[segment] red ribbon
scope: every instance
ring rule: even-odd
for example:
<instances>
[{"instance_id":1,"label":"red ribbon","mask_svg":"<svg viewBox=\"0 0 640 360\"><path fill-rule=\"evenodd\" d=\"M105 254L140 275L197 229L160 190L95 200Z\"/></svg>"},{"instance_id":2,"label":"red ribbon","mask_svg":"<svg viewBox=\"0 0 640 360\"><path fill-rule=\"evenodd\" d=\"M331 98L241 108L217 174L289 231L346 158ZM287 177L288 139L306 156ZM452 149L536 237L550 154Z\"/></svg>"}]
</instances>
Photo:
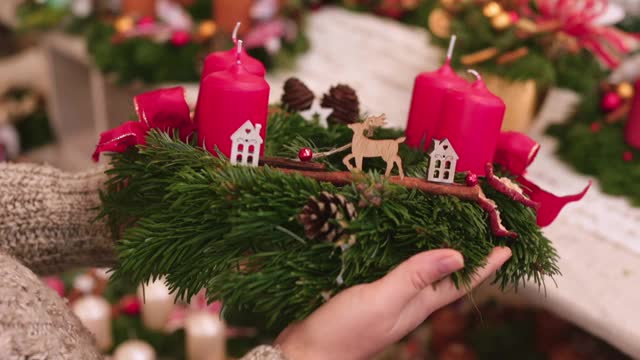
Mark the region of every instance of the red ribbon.
<instances>
[{"instance_id":1,"label":"red ribbon","mask_svg":"<svg viewBox=\"0 0 640 360\"><path fill-rule=\"evenodd\" d=\"M547 226L551 224L565 205L582 199L587 192L591 185L591 181L579 194L560 197L544 190L532 182L525 178L527 168L534 160L538 152L540 145L526 135L518 132L505 132L500 134L495 155L494 162L503 166L510 172L518 176L518 180L524 187L523 191L529 198L540 205L537 214L537 224L540 226Z\"/></svg>"},{"instance_id":2,"label":"red ribbon","mask_svg":"<svg viewBox=\"0 0 640 360\"><path fill-rule=\"evenodd\" d=\"M632 38L627 34L612 27L595 25L594 21L606 11L609 4L608 0L586 0L582 1L570 0L520 0L520 11L522 15L531 18L539 25L557 24L558 30L570 36L576 40L579 46L590 51L609 67L614 68L619 65L620 60L615 52L625 54L631 51L626 41Z\"/></svg>"},{"instance_id":3,"label":"red ribbon","mask_svg":"<svg viewBox=\"0 0 640 360\"><path fill-rule=\"evenodd\" d=\"M113 129L101 133L99 142L93 155L93 160L98 162L101 152L115 152L122 153L132 146L144 144L146 135L150 129L158 129L165 132L170 132L178 129L181 140L185 140L194 132L194 126L191 120L190 111L185 99L185 91L183 87L174 87L147 92L134 97L134 104L139 121L128 121Z\"/></svg>"}]
</instances>

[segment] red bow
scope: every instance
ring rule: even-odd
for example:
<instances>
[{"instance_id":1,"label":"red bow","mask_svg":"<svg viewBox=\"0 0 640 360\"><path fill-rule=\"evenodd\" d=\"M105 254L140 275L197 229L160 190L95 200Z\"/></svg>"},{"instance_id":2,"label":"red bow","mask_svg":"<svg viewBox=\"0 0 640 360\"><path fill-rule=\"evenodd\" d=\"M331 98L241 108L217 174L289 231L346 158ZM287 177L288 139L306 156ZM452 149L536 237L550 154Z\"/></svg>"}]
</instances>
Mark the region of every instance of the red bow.
<instances>
[{"instance_id":1,"label":"red bow","mask_svg":"<svg viewBox=\"0 0 640 360\"><path fill-rule=\"evenodd\" d=\"M185 91L183 87L172 87L174 88L161 89L144 93L134 97L134 105L139 121L128 121L113 129L101 133L99 142L93 155L94 161L98 161L101 152L124 152L131 146L145 144L145 138L148 131L153 128L166 132L179 129L180 139L185 140L194 132L194 126L191 120L190 111L185 99Z\"/></svg>"},{"instance_id":2,"label":"red bow","mask_svg":"<svg viewBox=\"0 0 640 360\"><path fill-rule=\"evenodd\" d=\"M503 166L512 173L518 176L518 180L524 187L524 192L530 199L539 204L539 208L537 212L537 224L540 226L546 226L551 224L565 205L572 202L581 200L591 186L591 182L578 194L560 197L546 191L524 177L527 168L534 160L538 152L540 145L526 135L518 132L503 132L499 137L494 162Z\"/></svg>"},{"instance_id":3,"label":"red bow","mask_svg":"<svg viewBox=\"0 0 640 360\"><path fill-rule=\"evenodd\" d=\"M568 0L539 0L535 1L521 0L520 9L522 15L532 18L540 26L553 24L555 29L574 38L579 46L590 51L609 67L613 68L619 66L620 60L614 52L625 54L631 50L626 41L631 38L625 33L612 27L598 25L593 22L606 11L609 4L608 0L586 0L582 1Z\"/></svg>"}]
</instances>

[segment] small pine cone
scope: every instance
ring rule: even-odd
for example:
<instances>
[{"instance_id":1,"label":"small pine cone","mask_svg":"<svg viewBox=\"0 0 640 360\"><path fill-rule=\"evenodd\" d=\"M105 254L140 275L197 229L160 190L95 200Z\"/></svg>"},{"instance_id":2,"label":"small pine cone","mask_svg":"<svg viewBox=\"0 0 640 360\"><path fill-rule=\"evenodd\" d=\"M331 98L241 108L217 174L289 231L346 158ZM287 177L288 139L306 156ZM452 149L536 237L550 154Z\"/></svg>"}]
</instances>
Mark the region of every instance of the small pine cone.
<instances>
[{"instance_id":1,"label":"small pine cone","mask_svg":"<svg viewBox=\"0 0 640 360\"><path fill-rule=\"evenodd\" d=\"M301 111L310 109L314 100L315 96L311 90L301 81L294 77L287 79L284 85L284 92L281 98L282 104L286 106L289 110L296 111Z\"/></svg>"},{"instance_id":2,"label":"small pine cone","mask_svg":"<svg viewBox=\"0 0 640 360\"><path fill-rule=\"evenodd\" d=\"M330 108L334 110L329 116L327 121L331 124L349 124L357 122L360 114L359 101L355 90L348 86L341 84L330 88L329 93L324 95L321 102L321 106L325 108Z\"/></svg>"},{"instance_id":3,"label":"small pine cone","mask_svg":"<svg viewBox=\"0 0 640 360\"><path fill-rule=\"evenodd\" d=\"M298 219L304 227L305 234L308 238L325 240L331 242L339 242L344 234L344 229L350 220L354 219L357 214L354 205L348 201L343 195L338 194L334 194L324 191L318 197L312 196L299 214Z\"/></svg>"}]
</instances>

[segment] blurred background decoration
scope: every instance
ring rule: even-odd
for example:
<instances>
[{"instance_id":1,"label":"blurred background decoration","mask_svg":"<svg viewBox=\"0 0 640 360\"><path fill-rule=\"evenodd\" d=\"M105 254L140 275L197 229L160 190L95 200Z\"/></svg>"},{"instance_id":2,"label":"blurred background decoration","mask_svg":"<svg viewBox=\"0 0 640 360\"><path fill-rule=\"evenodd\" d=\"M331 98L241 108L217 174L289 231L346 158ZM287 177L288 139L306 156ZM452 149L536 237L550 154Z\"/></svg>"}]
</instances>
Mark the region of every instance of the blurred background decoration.
<instances>
[{"instance_id":1,"label":"blurred background decoration","mask_svg":"<svg viewBox=\"0 0 640 360\"><path fill-rule=\"evenodd\" d=\"M198 80L204 56L213 51L231 47L231 31L227 19L231 18L243 20L242 35L248 52L263 62L268 69L292 65L296 56L309 48L304 32L304 18L306 9L296 1L277 1L269 0L234 2L230 1L214 2L210 0L123 0L119 2L110 0L31 0L25 2L18 8L19 30L24 33L57 30L84 37L88 51L96 65L104 72L112 75L119 84L126 84L136 81L148 84L156 84L164 82L189 82ZM216 12L227 14L234 12L236 17L216 16Z\"/></svg>"}]
</instances>

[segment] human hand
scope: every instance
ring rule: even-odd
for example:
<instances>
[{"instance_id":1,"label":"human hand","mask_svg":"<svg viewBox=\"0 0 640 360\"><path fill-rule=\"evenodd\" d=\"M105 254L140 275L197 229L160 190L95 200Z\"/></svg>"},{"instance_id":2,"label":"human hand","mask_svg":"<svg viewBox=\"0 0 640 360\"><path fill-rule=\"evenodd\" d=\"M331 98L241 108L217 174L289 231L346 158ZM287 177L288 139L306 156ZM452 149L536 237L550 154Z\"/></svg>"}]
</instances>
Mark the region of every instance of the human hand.
<instances>
[{"instance_id":1,"label":"human hand","mask_svg":"<svg viewBox=\"0 0 640 360\"><path fill-rule=\"evenodd\" d=\"M285 329L275 342L289 360L317 360L321 359L342 360L353 360L369 358L389 345L399 340L417 327L433 312L466 294L467 288L456 288L451 279L445 279L433 287L434 283L463 268L464 264L463 257L458 251L443 249L420 253L405 261L384 277L372 283L355 286L340 293L313 313L308 318ZM489 256L485 267L477 271L472 282L472 287L477 286L501 267L511 256L511 249L504 247L496 247Z\"/></svg>"}]
</instances>

